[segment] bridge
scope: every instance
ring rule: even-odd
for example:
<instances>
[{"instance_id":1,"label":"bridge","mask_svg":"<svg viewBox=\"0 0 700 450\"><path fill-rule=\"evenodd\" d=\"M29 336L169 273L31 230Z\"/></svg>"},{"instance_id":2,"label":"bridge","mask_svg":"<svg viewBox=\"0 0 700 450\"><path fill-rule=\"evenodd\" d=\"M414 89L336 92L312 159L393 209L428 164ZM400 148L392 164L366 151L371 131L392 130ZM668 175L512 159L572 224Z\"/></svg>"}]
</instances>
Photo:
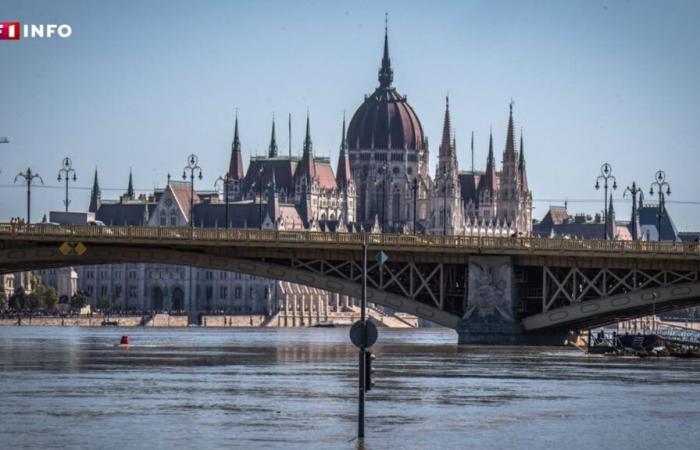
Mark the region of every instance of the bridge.
<instances>
[{"instance_id":1,"label":"bridge","mask_svg":"<svg viewBox=\"0 0 700 450\"><path fill-rule=\"evenodd\" d=\"M696 243L580 240L511 237L367 234L370 261L368 267L368 301L414 315L457 330L460 343L536 343L560 339L567 332L700 304L700 245ZM363 234L272 230L149 227L104 227L84 225L22 224L0 224L0 273L59 267L119 263L152 263L181 265L230 271L298 283L353 297L360 297L362 272L361 265ZM389 260L380 266L372 256L381 250L389 254Z\"/></svg>"}]
</instances>

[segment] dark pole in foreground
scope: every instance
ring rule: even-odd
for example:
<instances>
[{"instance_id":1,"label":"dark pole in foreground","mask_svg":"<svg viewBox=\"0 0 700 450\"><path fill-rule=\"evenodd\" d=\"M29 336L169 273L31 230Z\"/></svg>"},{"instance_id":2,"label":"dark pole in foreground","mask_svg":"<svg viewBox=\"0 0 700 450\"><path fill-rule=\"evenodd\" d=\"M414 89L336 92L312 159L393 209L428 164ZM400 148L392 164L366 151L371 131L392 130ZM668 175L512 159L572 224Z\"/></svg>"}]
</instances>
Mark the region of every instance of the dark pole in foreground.
<instances>
[{"instance_id":1,"label":"dark pole in foreground","mask_svg":"<svg viewBox=\"0 0 700 450\"><path fill-rule=\"evenodd\" d=\"M363 250L362 265L363 271L361 297L361 315L360 320L363 326L363 331L364 335L362 341L359 351L359 386L358 419L358 439L364 439L365 403L365 359L367 335L366 320L366 306L367 284L367 233L363 232Z\"/></svg>"},{"instance_id":2,"label":"dark pole in foreground","mask_svg":"<svg viewBox=\"0 0 700 450\"><path fill-rule=\"evenodd\" d=\"M650 195L654 195L654 188L656 187L658 192L659 202L657 216L657 225L658 241L662 241L661 234L662 217L665 212L665 195L671 195L670 184L665 181L666 176L664 171L660 170L655 173L655 181L651 184L650 191ZM667 191L664 193L664 188Z\"/></svg>"},{"instance_id":3,"label":"dark pole in foreground","mask_svg":"<svg viewBox=\"0 0 700 450\"><path fill-rule=\"evenodd\" d=\"M413 180L412 184L413 194L413 234L417 234L416 226L417 224L417 201L418 185L418 181L416 176Z\"/></svg>"},{"instance_id":4,"label":"dark pole in foreground","mask_svg":"<svg viewBox=\"0 0 700 450\"><path fill-rule=\"evenodd\" d=\"M27 168L27 170L23 173L20 172L15 178L15 184L19 178L23 178L27 186L27 224L31 223L30 217L31 205L31 188L34 179L38 179L43 186L43 179L37 174L32 174L31 168Z\"/></svg>"},{"instance_id":5,"label":"dark pole in foreground","mask_svg":"<svg viewBox=\"0 0 700 450\"><path fill-rule=\"evenodd\" d=\"M62 182L62 174L65 178L65 198L64 203L66 212L68 212L70 203L69 196L69 183L72 174L72 181L77 181L77 179L75 171L72 167L72 161L69 157L64 158L62 163L62 167L59 171L58 178L58 182Z\"/></svg>"}]
</instances>

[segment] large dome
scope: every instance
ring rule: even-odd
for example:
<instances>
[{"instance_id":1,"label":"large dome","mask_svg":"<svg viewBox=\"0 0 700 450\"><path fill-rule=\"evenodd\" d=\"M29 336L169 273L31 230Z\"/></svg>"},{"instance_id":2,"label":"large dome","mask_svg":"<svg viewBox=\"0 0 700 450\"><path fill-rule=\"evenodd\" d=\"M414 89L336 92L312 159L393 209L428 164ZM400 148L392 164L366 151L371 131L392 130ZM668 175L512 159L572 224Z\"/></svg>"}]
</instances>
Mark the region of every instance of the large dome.
<instances>
[{"instance_id":1,"label":"large dome","mask_svg":"<svg viewBox=\"0 0 700 450\"><path fill-rule=\"evenodd\" d=\"M372 95L368 96L352 117L347 131L347 142L351 150L368 149L404 149L416 150L423 149L424 143L423 129L419 120L413 109L408 103L405 96L401 96L392 86L393 76L388 50L388 38L385 32L384 51L381 68L379 70L379 79L380 85Z\"/></svg>"}]
</instances>

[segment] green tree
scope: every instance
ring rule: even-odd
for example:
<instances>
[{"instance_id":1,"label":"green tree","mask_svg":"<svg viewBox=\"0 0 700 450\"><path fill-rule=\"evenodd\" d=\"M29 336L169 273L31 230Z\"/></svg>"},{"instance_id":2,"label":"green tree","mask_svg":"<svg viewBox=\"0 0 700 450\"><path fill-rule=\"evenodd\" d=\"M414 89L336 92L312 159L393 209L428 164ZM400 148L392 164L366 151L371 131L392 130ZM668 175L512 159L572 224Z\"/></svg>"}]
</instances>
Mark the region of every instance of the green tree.
<instances>
[{"instance_id":1,"label":"green tree","mask_svg":"<svg viewBox=\"0 0 700 450\"><path fill-rule=\"evenodd\" d=\"M88 298L86 294L82 291L78 291L71 297L70 304L71 309L78 312L84 307L88 304Z\"/></svg>"},{"instance_id":2,"label":"green tree","mask_svg":"<svg viewBox=\"0 0 700 450\"><path fill-rule=\"evenodd\" d=\"M29 294L26 298L26 308L29 312L31 316L33 313L41 307L42 302L42 298L40 293L34 291Z\"/></svg>"},{"instance_id":3,"label":"green tree","mask_svg":"<svg viewBox=\"0 0 700 450\"><path fill-rule=\"evenodd\" d=\"M18 286L15 290L9 300L9 307L13 312L18 313L22 311L26 308L27 296L22 286Z\"/></svg>"},{"instance_id":4,"label":"green tree","mask_svg":"<svg viewBox=\"0 0 700 450\"><path fill-rule=\"evenodd\" d=\"M111 309L112 305L111 300L107 297L100 297L97 301L96 305L99 310L106 314L108 314Z\"/></svg>"},{"instance_id":5,"label":"green tree","mask_svg":"<svg viewBox=\"0 0 700 450\"><path fill-rule=\"evenodd\" d=\"M9 307L9 302L6 294L4 289L0 286L0 312L8 311Z\"/></svg>"},{"instance_id":6,"label":"green tree","mask_svg":"<svg viewBox=\"0 0 700 450\"><path fill-rule=\"evenodd\" d=\"M51 286L46 288L43 298L43 307L45 311L50 312L54 312L57 308L59 298L57 292L55 288Z\"/></svg>"}]
</instances>

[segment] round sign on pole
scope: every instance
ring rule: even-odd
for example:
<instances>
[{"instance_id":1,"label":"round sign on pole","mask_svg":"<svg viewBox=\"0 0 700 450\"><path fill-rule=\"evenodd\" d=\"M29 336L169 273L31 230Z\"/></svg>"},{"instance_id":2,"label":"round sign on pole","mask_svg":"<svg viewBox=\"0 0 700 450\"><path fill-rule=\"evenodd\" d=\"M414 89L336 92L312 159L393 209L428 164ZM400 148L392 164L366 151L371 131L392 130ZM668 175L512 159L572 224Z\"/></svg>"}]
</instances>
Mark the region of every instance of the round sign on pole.
<instances>
[{"instance_id":1,"label":"round sign on pole","mask_svg":"<svg viewBox=\"0 0 700 450\"><path fill-rule=\"evenodd\" d=\"M368 348L376 343L378 336L378 331L376 325L370 321L366 321L366 342L365 339L365 333L363 333L363 323L358 320L350 327L350 339L355 346L359 348L363 347Z\"/></svg>"}]
</instances>

